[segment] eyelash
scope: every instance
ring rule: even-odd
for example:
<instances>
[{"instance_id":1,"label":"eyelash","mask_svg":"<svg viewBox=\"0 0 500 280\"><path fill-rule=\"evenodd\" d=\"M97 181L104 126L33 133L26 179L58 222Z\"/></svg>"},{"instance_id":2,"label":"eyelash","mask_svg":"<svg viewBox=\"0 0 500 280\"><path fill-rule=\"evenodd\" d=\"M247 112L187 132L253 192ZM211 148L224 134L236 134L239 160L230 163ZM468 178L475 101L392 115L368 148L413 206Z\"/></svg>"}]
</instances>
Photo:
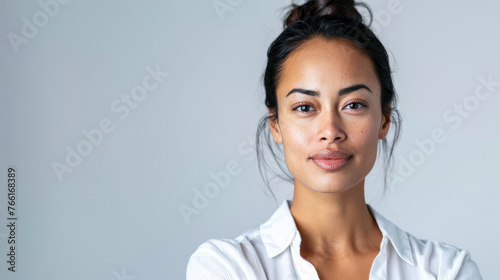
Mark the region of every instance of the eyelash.
<instances>
[{"instance_id":1,"label":"eyelash","mask_svg":"<svg viewBox=\"0 0 500 280\"><path fill-rule=\"evenodd\" d=\"M349 103L344 106L344 108L352 104L357 104L363 106L360 108L367 107L367 103L361 100L351 100ZM291 110L295 111L299 108L303 106L310 107L312 107L313 106L307 103L300 103ZM307 113L311 111L309 111L300 111L298 112ZM359 108L357 109L351 109L354 110L359 110Z\"/></svg>"}]
</instances>

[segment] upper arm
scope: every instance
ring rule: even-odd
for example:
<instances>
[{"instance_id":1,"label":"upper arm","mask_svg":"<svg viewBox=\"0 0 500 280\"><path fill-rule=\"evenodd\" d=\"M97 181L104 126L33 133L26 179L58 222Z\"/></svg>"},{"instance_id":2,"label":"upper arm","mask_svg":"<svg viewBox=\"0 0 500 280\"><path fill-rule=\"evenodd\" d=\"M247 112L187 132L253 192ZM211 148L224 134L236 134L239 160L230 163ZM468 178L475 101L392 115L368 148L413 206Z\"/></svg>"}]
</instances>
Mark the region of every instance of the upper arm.
<instances>
[{"instance_id":1,"label":"upper arm","mask_svg":"<svg viewBox=\"0 0 500 280\"><path fill-rule=\"evenodd\" d=\"M248 261L239 243L229 240L209 240L199 246L197 250L192 254L187 264L186 277L187 280L210 279L218 280L227 279L266 279L262 269L254 264Z\"/></svg>"},{"instance_id":2,"label":"upper arm","mask_svg":"<svg viewBox=\"0 0 500 280\"><path fill-rule=\"evenodd\" d=\"M450 244L433 240L415 239L412 246L417 257L417 263L432 279L449 280L481 280L483 279L476 263L471 259L471 255L468 250L462 249Z\"/></svg>"},{"instance_id":3,"label":"upper arm","mask_svg":"<svg viewBox=\"0 0 500 280\"><path fill-rule=\"evenodd\" d=\"M480 273L477 265L471 258L470 252L468 250L460 249L454 247L452 252L444 255L447 256L442 264L439 279L467 280L481 280L483 279Z\"/></svg>"},{"instance_id":4,"label":"upper arm","mask_svg":"<svg viewBox=\"0 0 500 280\"><path fill-rule=\"evenodd\" d=\"M191 256L189 260L187 265L186 278L187 280L210 279L238 279L237 275L238 275L234 268L235 267L234 263L233 266L227 259L222 256L216 254L215 252L206 250L202 248L198 248Z\"/></svg>"},{"instance_id":5,"label":"upper arm","mask_svg":"<svg viewBox=\"0 0 500 280\"><path fill-rule=\"evenodd\" d=\"M481 280L483 279L480 273L477 265L471 258L470 252L467 250L462 250L458 253L457 262L457 271L456 276L452 279L459 280Z\"/></svg>"}]
</instances>

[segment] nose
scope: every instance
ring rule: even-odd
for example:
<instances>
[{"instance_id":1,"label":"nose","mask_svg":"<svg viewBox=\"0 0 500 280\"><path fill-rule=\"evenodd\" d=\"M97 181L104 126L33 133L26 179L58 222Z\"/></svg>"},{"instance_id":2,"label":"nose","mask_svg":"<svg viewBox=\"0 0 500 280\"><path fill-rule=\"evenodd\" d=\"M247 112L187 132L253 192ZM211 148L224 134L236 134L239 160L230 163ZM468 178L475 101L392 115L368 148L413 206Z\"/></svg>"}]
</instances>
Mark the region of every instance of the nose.
<instances>
[{"instance_id":1,"label":"nose","mask_svg":"<svg viewBox=\"0 0 500 280\"><path fill-rule=\"evenodd\" d=\"M343 122L338 112L333 110L327 112L325 111L323 115L318 118L318 134L321 142L330 142L332 143L337 142L341 142L345 140L347 136L343 127Z\"/></svg>"}]
</instances>

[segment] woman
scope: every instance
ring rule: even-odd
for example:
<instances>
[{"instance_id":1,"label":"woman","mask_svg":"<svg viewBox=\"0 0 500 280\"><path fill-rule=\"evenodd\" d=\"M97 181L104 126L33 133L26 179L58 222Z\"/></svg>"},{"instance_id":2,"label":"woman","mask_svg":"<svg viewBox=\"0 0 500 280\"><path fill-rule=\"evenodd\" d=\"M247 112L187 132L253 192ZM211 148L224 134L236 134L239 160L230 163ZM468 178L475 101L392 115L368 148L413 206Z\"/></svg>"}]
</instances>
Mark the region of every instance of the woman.
<instances>
[{"instance_id":1,"label":"woman","mask_svg":"<svg viewBox=\"0 0 500 280\"><path fill-rule=\"evenodd\" d=\"M268 62L264 77L268 114L261 123L269 127L275 142L282 146L287 167L293 177L294 189L293 201L285 200L268 221L234 239L209 240L201 245L191 257L187 269L187 279L468 279L482 279L476 264L471 258L469 252L441 242L419 239L397 227L365 203L364 190L365 178L372 169L376 160L379 140L390 159L399 131L399 115L395 106L396 102L387 52L375 35L364 23L353 1L309 1L302 5L294 5L286 18L285 29L271 45L268 51ZM386 136L392 124L395 132L391 147L387 148Z\"/></svg>"}]
</instances>

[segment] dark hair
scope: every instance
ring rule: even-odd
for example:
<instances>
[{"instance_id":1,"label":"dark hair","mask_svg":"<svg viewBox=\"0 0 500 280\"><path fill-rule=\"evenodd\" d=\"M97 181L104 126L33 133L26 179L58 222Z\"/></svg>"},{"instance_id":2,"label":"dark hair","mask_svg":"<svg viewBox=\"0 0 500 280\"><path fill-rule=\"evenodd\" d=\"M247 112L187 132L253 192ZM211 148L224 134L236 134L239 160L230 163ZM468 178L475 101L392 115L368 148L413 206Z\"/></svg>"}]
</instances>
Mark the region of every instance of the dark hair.
<instances>
[{"instance_id":1,"label":"dark hair","mask_svg":"<svg viewBox=\"0 0 500 280\"><path fill-rule=\"evenodd\" d=\"M273 168L266 161L260 147L260 137L264 133L264 140L280 170L285 173L285 177L278 173L274 172L279 178L293 182L293 178L276 157L278 153L274 152L273 145L278 148L280 154L284 155L278 144L270 138L269 120L274 121L278 119L278 105L276 91L285 59L298 47L313 38L334 39L346 39L353 43L361 50L371 58L379 81L381 85L381 101L383 114L390 114L391 128L394 124L394 136L390 145L385 137L382 141L382 149L385 154L384 161L385 170L384 183L384 193L387 185L389 171L392 167L391 160L395 145L399 138L401 118L396 106L397 98L393 84L387 51L369 27L372 21L372 13L369 7L363 3L356 3L352 0L332 1L308 1L302 5L291 4L291 9L284 18L284 30L272 43L267 52L267 64L263 78L265 93L265 104L272 113L261 118L258 125L256 139L257 158L259 171L267 188L272 192L267 175L263 170L270 172ZM365 26L363 18L354 6L359 6L366 8L370 15L370 24Z\"/></svg>"}]
</instances>

